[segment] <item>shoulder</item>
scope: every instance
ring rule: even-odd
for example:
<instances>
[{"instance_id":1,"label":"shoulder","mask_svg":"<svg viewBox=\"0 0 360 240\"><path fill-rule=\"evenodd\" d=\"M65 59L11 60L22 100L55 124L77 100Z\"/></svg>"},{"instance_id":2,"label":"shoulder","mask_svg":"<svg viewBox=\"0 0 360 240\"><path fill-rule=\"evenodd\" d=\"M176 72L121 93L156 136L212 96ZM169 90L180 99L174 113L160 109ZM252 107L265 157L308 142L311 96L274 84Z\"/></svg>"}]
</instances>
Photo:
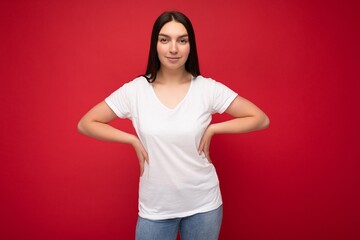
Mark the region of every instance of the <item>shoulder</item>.
<instances>
[{"instance_id":1,"label":"shoulder","mask_svg":"<svg viewBox=\"0 0 360 240\"><path fill-rule=\"evenodd\" d=\"M129 87L137 88L138 87L144 87L149 86L149 84L145 77L141 76L138 77L124 84L124 86L127 85Z\"/></svg>"},{"instance_id":2,"label":"shoulder","mask_svg":"<svg viewBox=\"0 0 360 240\"><path fill-rule=\"evenodd\" d=\"M210 94L214 93L218 87L223 85L222 84L212 78L204 77L200 75L195 78L194 77L194 82L198 89L205 92L206 94Z\"/></svg>"},{"instance_id":3,"label":"shoulder","mask_svg":"<svg viewBox=\"0 0 360 240\"><path fill-rule=\"evenodd\" d=\"M201 75L198 76L194 78L194 83L199 86L203 88L208 88L215 87L213 86L217 83L216 82L214 79L205 77Z\"/></svg>"},{"instance_id":4,"label":"shoulder","mask_svg":"<svg viewBox=\"0 0 360 240\"><path fill-rule=\"evenodd\" d=\"M139 93L148 88L150 84L148 82L145 77L138 77L126 83L125 83L122 85L110 95L115 96L125 96L127 97L136 96L138 92Z\"/></svg>"},{"instance_id":5,"label":"shoulder","mask_svg":"<svg viewBox=\"0 0 360 240\"><path fill-rule=\"evenodd\" d=\"M201 75L200 75L196 77L194 77L194 79L195 81L200 83L201 84L210 84L216 81L214 79L205 77Z\"/></svg>"},{"instance_id":6,"label":"shoulder","mask_svg":"<svg viewBox=\"0 0 360 240\"><path fill-rule=\"evenodd\" d=\"M211 78L206 78L202 76L197 76L194 81L198 87L196 87L205 94L210 95L217 97L220 95L232 95L236 93L230 88L222 83Z\"/></svg>"},{"instance_id":7,"label":"shoulder","mask_svg":"<svg viewBox=\"0 0 360 240\"><path fill-rule=\"evenodd\" d=\"M228 86L223 83L212 78L207 78L200 75L199 76L195 78L195 82L196 82L203 87L207 87L215 89L220 88L228 88Z\"/></svg>"},{"instance_id":8,"label":"shoulder","mask_svg":"<svg viewBox=\"0 0 360 240\"><path fill-rule=\"evenodd\" d=\"M140 76L122 85L119 89L120 89L127 92L136 92L142 89L144 89L150 86L150 85L146 79L145 77Z\"/></svg>"}]
</instances>

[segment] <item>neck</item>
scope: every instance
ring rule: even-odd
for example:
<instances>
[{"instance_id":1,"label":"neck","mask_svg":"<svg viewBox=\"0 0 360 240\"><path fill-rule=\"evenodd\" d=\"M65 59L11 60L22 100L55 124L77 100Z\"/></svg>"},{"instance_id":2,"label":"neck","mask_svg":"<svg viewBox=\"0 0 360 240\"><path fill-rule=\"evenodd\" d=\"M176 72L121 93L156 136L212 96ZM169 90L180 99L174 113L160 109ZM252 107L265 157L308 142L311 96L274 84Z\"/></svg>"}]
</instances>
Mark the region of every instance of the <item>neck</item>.
<instances>
[{"instance_id":1,"label":"neck","mask_svg":"<svg viewBox=\"0 0 360 240\"><path fill-rule=\"evenodd\" d=\"M185 81L189 80L191 74L184 69L180 70L165 70L160 68L160 69L157 74L157 77L156 82L161 83L173 83L177 84L178 83L182 83Z\"/></svg>"}]
</instances>

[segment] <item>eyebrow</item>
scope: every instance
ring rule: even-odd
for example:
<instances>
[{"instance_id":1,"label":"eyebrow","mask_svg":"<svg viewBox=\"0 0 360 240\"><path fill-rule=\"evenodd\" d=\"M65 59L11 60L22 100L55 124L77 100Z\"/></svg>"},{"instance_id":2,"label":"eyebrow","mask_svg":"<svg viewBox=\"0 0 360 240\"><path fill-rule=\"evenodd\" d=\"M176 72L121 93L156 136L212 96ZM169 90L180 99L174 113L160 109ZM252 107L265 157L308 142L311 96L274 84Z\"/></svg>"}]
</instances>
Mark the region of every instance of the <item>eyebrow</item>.
<instances>
[{"instance_id":1,"label":"eyebrow","mask_svg":"<svg viewBox=\"0 0 360 240\"><path fill-rule=\"evenodd\" d=\"M172 38L170 36L162 33L159 33L159 36L165 36L163 37ZM180 35L178 38L188 37L188 34L183 34L185 35Z\"/></svg>"}]
</instances>

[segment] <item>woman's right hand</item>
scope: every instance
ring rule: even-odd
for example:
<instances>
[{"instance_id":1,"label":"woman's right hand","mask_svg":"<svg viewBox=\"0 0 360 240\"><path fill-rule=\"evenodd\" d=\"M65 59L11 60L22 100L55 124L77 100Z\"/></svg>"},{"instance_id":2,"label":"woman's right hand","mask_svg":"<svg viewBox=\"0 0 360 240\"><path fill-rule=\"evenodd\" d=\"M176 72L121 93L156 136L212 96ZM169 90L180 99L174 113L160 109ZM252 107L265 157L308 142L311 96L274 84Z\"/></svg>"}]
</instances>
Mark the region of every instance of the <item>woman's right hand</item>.
<instances>
[{"instance_id":1,"label":"woman's right hand","mask_svg":"<svg viewBox=\"0 0 360 240\"><path fill-rule=\"evenodd\" d=\"M144 171L145 160L148 164L148 156L147 152L143 146L140 140L136 137L137 138L133 141L132 145L134 148L136 152L137 157L138 157L140 169L140 176L142 176Z\"/></svg>"},{"instance_id":2,"label":"woman's right hand","mask_svg":"<svg viewBox=\"0 0 360 240\"><path fill-rule=\"evenodd\" d=\"M86 135L93 137L100 140L110 141L122 143L131 144L134 148L138 157L140 166L140 173L142 177L144 171L144 167L145 161L148 161L148 156L147 152L143 146L141 142L137 136L128 133L115 128L108 124L108 123L117 118L117 116L104 100L102 101L85 114L81 119L78 124L78 131Z\"/></svg>"}]
</instances>

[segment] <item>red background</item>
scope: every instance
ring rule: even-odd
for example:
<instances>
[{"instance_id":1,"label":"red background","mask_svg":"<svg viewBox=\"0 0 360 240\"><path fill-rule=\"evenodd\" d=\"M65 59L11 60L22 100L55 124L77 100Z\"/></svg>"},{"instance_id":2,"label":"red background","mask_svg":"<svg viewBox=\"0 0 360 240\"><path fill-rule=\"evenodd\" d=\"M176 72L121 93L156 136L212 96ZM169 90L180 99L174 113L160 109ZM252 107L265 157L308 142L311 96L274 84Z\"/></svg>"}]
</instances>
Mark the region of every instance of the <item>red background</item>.
<instances>
[{"instance_id":1,"label":"red background","mask_svg":"<svg viewBox=\"0 0 360 240\"><path fill-rule=\"evenodd\" d=\"M221 135L214 137L211 150L213 160L219 174L224 202L224 220L220 239L359 239L359 182L358 106L356 102L359 86L359 34L359 5L353 1L287 1L283 0L201 1L99 1L54 1L50 0L0 2L1 30L1 69L0 105L1 109L0 170L0 239L133 239L137 215L138 165L133 149L129 146L90 139L77 133L76 126L79 119L88 109L126 82L144 73L148 54L151 28L156 17L165 10L177 9L187 14L193 23L196 33L202 75L213 78L227 85L262 108L271 118L271 127L264 131L239 135ZM114 124L128 131L133 131L129 121L116 120ZM227 116L216 116L215 121L224 120Z\"/></svg>"}]
</instances>

